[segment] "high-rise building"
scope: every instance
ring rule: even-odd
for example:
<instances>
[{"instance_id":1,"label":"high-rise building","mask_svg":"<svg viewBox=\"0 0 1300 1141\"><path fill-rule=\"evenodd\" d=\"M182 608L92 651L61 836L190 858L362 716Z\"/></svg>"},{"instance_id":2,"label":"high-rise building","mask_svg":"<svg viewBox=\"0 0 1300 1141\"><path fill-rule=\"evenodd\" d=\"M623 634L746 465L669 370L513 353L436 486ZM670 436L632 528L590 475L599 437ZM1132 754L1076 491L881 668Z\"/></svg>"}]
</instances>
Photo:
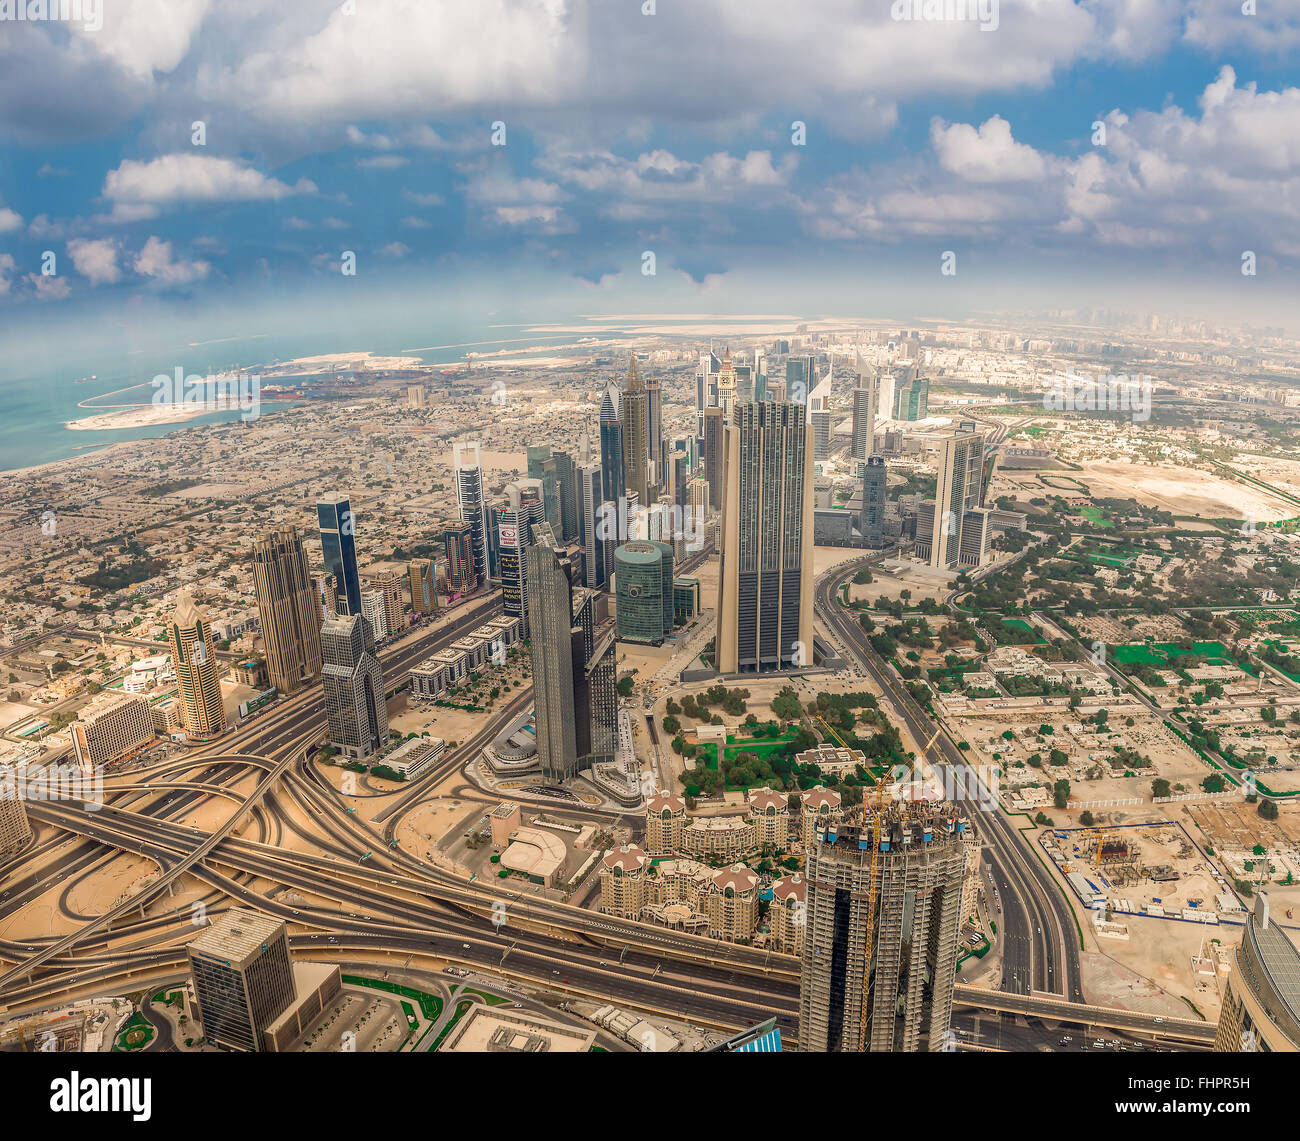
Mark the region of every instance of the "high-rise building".
<instances>
[{"instance_id":1,"label":"high-rise building","mask_svg":"<svg viewBox=\"0 0 1300 1141\"><path fill-rule=\"evenodd\" d=\"M892 412L892 418L897 421L916 421L926 419L928 415L929 378L913 377L908 380L899 380L895 382Z\"/></svg>"},{"instance_id":2,"label":"high-rise building","mask_svg":"<svg viewBox=\"0 0 1300 1141\"><path fill-rule=\"evenodd\" d=\"M398 571L386 570L373 574L373 580L382 597L385 629L389 635L399 635L407 628L408 622L403 577Z\"/></svg>"},{"instance_id":3,"label":"high-rise building","mask_svg":"<svg viewBox=\"0 0 1300 1141\"><path fill-rule=\"evenodd\" d=\"M966 857L961 835L966 825L951 805L941 801L898 799L876 811L858 812L844 821L819 824L806 868L806 915L800 991L800 1050L814 1053L939 1051L948 1044Z\"/></svg>"},{"instance_id":4,"label":"high-rise building","mask_svg":"<svg viewBox=\"0 0 1300 1141\"><path fill-rule=\"evenodd\" d=\"M295 1001L295 988L285 923L246 908L232 908L219 915L186 947L203 1036L211 1043L234 1051L259 1052L263 1045L263 1032Z\"/></svg>"},{"instance_id":5,"label":"high-rise building","mask_svg":"<svg viewBox=\"0 0 1300 1141\"><path fill-rule=\"evenodd\" d=\"M577 481L577 466L574 459L564 451L553 452L551 459L557 483L557 494L560 510L560 527L558 533L566 544L579 540L579 501Z\"/></svg>"},{"instance_id":6,"label":"high-rise building","mask_svg":"<svg viewBox=\"0 0 1300 1141\"><path fill-rule=\"evenodd\" d=\"M81 710L71 728L75 755L83 771L88 772L97 767L108 765L135 752L155 739L155 727L149 702L135 695L116 693L101 693Z\"/></svg>"},{"instance_id":7,"label":"high-rise building","mask_svg":"<svg viewBox=\"0 0 1300 1141\"><path fill-rule=\"evenodd\" d=\"M453 448L453 463L459 518L471 526L475 580L484 585L489 579L488 535L489 523L482 475L480 445L476 442L466 444L456 444Z\"/></svg>"},{"instance_id":8,"label":"high-rise building","mask_svg":"<svg viewBox=\"0 0 1300 1141\"><path fill-rule=\"evenodd\" d=\"M806 403L817 382L815 373L816 357L811 355L791 356L786 362L785 375L786 397L789 401L797 403Z\"/></svg>"},{"instance_id":9,"label":"high-rise building","mask_svg":"<svg viewBox=\"0 0 1300 1141\"><path fill-rule=\"evenodd\" d=\"M729 347L724 350L724 354L716 378L717 398L716 405L721 411L724 417L730 416L736 400L737 379L735 366L732 360Z\"/></svg>"},{"instance_id":10,"label":"high-rise building","mask_svg":"<svg viewBox=\"0 0 1300 1141\"><path fill-rule=\"evenodd\" d=\"M611 570L615 540L609 533L611 513L615 506L603 500L603 470L601 464L587 463L577 469L576 478L579 492L580 538L583 554L584 584L591 589L605 589Z\"/></svg>"},{"instance_id":11,"label":"high-rise building","mask_svg":"<svg viewBox=\"0 0 1300 1141\"><path fill-rule=\"evenodd\" d=\"M884 514L887 502L887 470L884 457L873 455L866 459L863 470L862 495L862 504L859 522L859 531L864 541L869 545L875 546L883 543Z\"/></svg>"},{"instance_id":12,"label":"high-rise building","mask_svg":"<svg viewBox=\"0 0 1300 1141\"><path fill-rule=\"evenodd\" d=\"M383 595L381 591L375 588L362 590L362 615L369 624L372 637L380 640L389 634Z\"/></svg>"},{"instance_id":13,"label":"high-rise building","mask_svg":"<svg viewBox=\"0 0 1300 1141\"><path fill-rule=\"evenodd\" d=\"M528 634L529 616L526 550L532 544L534 524L545 522L542 483L537 480L519 480L506 486L507 502L493 509L503 596L503 609L506 616L519 618L526 638Z\"/></svg>"},{"instance_id":14,"label":"high-rise building","mask_svg":"<svg viewBox=\"0 0 1300 1141\"><path fill-rule=\"evenodd\" d=\"M319 629L322 619L315 589L311 581L300 535L296 527L282 527L258 537L252 547L253 579L269 684L284 694L290 694L320 678L320 657Z\"/></svg>"},{"instance_id":15,"label":"high-rise building","mask_svg":"<svg viewBox=\"0 0 1300 1141\"><path fill-rule=\"evenodd\" d=\"M648 451L650 461L656 474L654 482L661 486L664 482L663 467L665 457L663 427L662 390L656 376L652 374L645 382L647 417Z\"/></svg>"},{"instance_id":16,"label":"high-rise building","mask_svg":"<svg viewBox=\"0 0 1300 1141\"><path fill-rule=\"evenodd\" d=\"M413 384L406 387L407 407L410 409L421 409L426 407L426 390L422 384Z\"/></svg>"},{"instance_id":17,"label":"high-rise building","mask_svg":"<svg viewBox=\"0 0 1300 1141\"><path fill-rule=\"evenodd\" d=\"M337 586L334 576L326 570L313 574L313 585L314 595L321 619L337 615Z\"/></svg>"},{"instance_id":18,"label":"high-rise building","mask_svg":"<svg viewBox=\"0 0 1300 1141\"><path fill-rule=\"evenodd\" d=\"M699 366L696 375L696 416L695 435L700 442L698 446L702 451L703 423L704 412L708 408L718 406L717 375L722 365L712 350L701 354Z\"/></svg>"},{"instance_id":19,"label":"high-rise building","mask_svg":"<svg viewBox=\"0 0 1300 1141\"><path fill-rule=\"evenodd\" d=\"M426 558L419 558L408 561L408 576L413 612L431 615L437 613L437 595L433 562Z\"/></svg>"},{"instance_id":20,"label":"high-rise building","mask_svg":"<svg viewBox=\"0 0 1300 1141\"><path fill-rule=\"evenodd\" d=\"M703 477L709 485L709 507L715 511L721 510L724 486L723 475L725 456L725 418L721 408L707 408L703 415Z\"/></svg>"},{"instance_id":21,"label":"high-rise building","mask_svg":"<svg viewBox=\"0 0 1300 1141\"><path fill-rule=\"evenodd\" d=\"M935 569L952 569L962 563L962 535L968 512L979 506L982 493L984 446L984 436L979 433L953 433L943 439L937 462L936 495L932 505L928 528L923 532L919 514L915 554ZM979 526L979 520L972 520L972 526Z\"/></svg>"},{"instance_id":22,"label":"high-rise building","mask_svg":"<svg viewBox=\"0 0 1300 1141\"><path fill-rule=\"evenodd\" d=\"M614 556L617 637L619 641L660 646L672 630L671 615L666 626L664 619L664 544L652 541L636 540L617 547ZM672 605L672 582L668 579L668 601ZM671 547L667 555L671 577Z\"/></svg>"},{"instance_id":23,"label":"high-rise building","mask_svg":"<svg viewBox=\"0 0 1300 1141\"><path fill-rule=\"evenodd\" d=\"M205 739L219 735L226 727L218 677L218 665L211 628L189 593L182 593L168 630L173 665L178 685L181 726L192 739Z\"/></svg>"},{"instance_id":24,"label":"high-rise building","mask_svg":"<svg viewBox=\"0 0 1300 1141\"><path fill-rule=\"evenodd\" d=\"M341 614L361 614L361 589L356 557L355 540L355 517L347 497L335 496L317 502L317 511L325 569L334 576L336 592L336 613Z\"/></svg>"},{"instance_id":25,"label":"high-rise building","mask_svg":"<svg viewBox=\"0 0 1300 1141\"><path fill-rule=\"evenodd\" d=\"M1271 916L1269 893L1265 891L1257 895L1252 912L1243 928L1242 940L1236 951L1219 1017L1214 1045L1215 1052L1300 1052L1300 952L1291 938Z\"/></svg>"},{"instance_id":26,"label":"high-rise building","mask_svg":"<svg viewBox=\"0 0 1300 1141\"><path fill-rule=\"evenodd\" d=\"M321 629L323 690L331 744L349 759L363 760L386 745L389 735L382 670L374 653L371 625L359 614L327 619Z\"/></svg>"},{"instance_id":27,"label":"high-rise building","mask_svg":"<svg viewBox=\"0 0 1300 1141\"><path fill-rule=\"evenodd\" d=\"M622 418L622 396L617 386L612 384L606 387L602 400L600 418L601 461L603 480L603 501L616 503L626 494L627 484L624 463L624 434Z\"/></svg>"},{"instance_id":28,"label":"high-rise building","mask_svg":"<svg viewBox=\"0 0 1300 1141\"><path fill-rule=\"evenodd\" d=\"M32 835L24 804L19 792L16 781L0 780L0 855L8 855L16 852L26 844Z\"/></svg>"},{"instance_id":29,"label":"high-rise building","mask_svg":"<svg viewBox=\"0 0 1300 1141\"><path fill-rule=\"evenodd\" d=\"M545 781L561 783L594 763L613 760L617 747L616 651L612 631L597 632L593 610L594 591L573 591L571 563L559 554L549 536L540 535L527 554L529 567L530 647L533 671L538 755Z\"/></svg>"},{"instance_id":30,"label":"high-rise building","mask_svg":"<svg viewBox=\"0 0 1300 1141\"><path fill-rule=\"evenodd\" d=\"M808 417L813 429L814 451L814 460L821 461L829 458L833 416L830 404L833 378L832 368L828 367L827 373L813 390L808 399Z\"/></svg>"},{"instance_id":31,"label":"high-rise building","mask_svg":"<svg viewBox=\"0 0 1300 1141\"><path fill-rule=\"evenodd\" d=\"M739 404L726 431L717 635L715 641L717 667L724 675L813 665L813 443L803 404Z\"/></svg>"},{"instance_id":32,"label":"high-rise building","mask_svg":"<svg viewBox=\"0 0 1300 1141\"><path fill-rule=\"evenodd\" d=\"M853 442L851 454L854 459L864 461L874 453L874 427L878 409L879 389L879 379L874 370L860 361L855 386L853 390L852 421Z\"/></svg>"},{"instance_id":33,"label":"high-rise building","mask_svg":"<svg viewBox=\"0 0 1300 1141\"><path fill-rule=\"evenodd\" d=\"M443 539L447 562L448 593L453 597L470 593L477 588L479 581L477 574L473 530L471 523L463 521L449 524L444 530Z\"/></svg>"},{"instance_id":34,"label":"high-rise building","mask_svg":"<svg viewBox=\"0 0 1300 1141\"><path fill-rule=\"evenodd\" d=\"M621 395L621 416L623 436L623 467L627 490L636 494L638 502L644 505L651 502L649 473L650 455L648 410L648 397L639 370L636 356L633 352L629 357L629 364Z\"/></svg>"},{"instance_id":35,"label":"high-rise building","mask_svg":"<svg viewBox=\"0 0 1300 1141\"><path fill-rule=\"evenodd\" d=\"M546 520L550 523L557 536L562 533L562 523L557 466L552 456L551 448L545 444L526 447L527 477L539 481L542 486L543 501Z\"/></svg>"}]
</instances>

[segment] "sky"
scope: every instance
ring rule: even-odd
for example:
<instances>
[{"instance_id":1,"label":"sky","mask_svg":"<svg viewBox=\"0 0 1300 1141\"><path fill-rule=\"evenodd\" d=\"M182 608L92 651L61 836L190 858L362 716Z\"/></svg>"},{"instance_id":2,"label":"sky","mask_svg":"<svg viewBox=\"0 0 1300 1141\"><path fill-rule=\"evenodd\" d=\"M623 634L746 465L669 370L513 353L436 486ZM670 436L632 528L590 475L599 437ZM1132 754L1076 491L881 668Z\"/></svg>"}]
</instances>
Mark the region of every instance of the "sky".
<instances>
[{"instance_id":1,"label":"sky","mask_svg":"<svg viewBox=\"0 0 1300 1141\"><path fill-rule=\"evenodd\" d=\"M1202 316L1299 332L1300 196L1300 4L1293 0L1004 0L965 19L927 19L960 0L91 0L78 22L14 18L36 0L0 0L0 330L11 347L83 338L134 314L216 337L288 321L301 333L451 313L533 321L568 313L775 312L954 317L997 309L1116 308Z\"/></svg>"}]
</instances>

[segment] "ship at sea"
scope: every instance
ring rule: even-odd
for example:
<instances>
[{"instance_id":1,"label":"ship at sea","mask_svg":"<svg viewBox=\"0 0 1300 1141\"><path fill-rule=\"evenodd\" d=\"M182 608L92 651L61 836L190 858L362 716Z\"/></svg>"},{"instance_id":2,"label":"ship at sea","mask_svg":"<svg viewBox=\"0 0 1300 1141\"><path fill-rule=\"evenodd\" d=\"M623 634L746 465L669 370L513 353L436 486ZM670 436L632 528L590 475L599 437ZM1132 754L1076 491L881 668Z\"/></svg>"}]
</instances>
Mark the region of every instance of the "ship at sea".
<instances>
[{"instance_id":1,"label":"ship at sea","mask_svg":"<svg viewBox=\"0 0 1300 1141\"><path fill-rule=\"evenodd\" d=\"M82 384L92 382L97 380L97 375L92 374L90 376L79 378L74 382L77 384Z\"/></svg>"}]
</instances>

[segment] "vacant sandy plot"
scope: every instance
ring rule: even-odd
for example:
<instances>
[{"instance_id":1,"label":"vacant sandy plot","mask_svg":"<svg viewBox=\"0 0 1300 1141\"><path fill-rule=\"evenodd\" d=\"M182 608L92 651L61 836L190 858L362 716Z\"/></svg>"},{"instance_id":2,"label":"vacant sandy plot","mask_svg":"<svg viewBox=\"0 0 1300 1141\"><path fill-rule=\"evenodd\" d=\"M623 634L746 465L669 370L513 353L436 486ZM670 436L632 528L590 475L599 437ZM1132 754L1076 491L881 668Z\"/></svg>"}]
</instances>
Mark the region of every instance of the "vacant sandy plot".
<instances>
[{"instance_id":1,"label":"vacant sandy plot","mask_svg":"<svg viewBox=\"0 0 1300 1141\"><path fill-rule=\"evenodd\" d=\"M1134 498L1177 514L1252 519L1258 522L1270 522L1293 516L1296 512L1262 491L1242 484L1234 483L1202 471L1170 465L1151 466L1114 461L1084 461L1083 470L1074 477L1087 484L1093 497L1126 499Z\"/></svg>"}]
</instances>

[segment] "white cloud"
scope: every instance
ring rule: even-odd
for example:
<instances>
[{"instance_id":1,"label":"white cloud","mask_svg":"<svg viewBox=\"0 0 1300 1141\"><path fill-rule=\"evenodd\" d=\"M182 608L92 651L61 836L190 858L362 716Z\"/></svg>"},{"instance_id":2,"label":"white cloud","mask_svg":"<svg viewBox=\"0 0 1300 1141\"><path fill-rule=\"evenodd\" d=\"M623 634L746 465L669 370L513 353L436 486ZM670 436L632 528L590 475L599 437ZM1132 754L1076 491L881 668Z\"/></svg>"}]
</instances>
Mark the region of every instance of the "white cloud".
<instances>
[{"instance_id":1,"label":"white cloud","mask_svg":"<svg viewBox=\"0 0 1300 1141\"><path fill-rule=\"evenodd\" d=\"M441 195L434 193L419 193L404 189L402 193L404 198L418 206L427 207L438 207L446 204L445 198Z\"/></svg>"},{"instance_id":2,"label":"white cloud","mask_svg":"<svg viewBox=\"0 0 1300 1141\"><path fill-rule=\"evenodd\" d=\"M186 56L209 7L210 0L132 0L128 3L114 3L109 0L100 0L98 7L102 14L102 28L85 28L84 23L70 22L67 26L89 46L110 59L127 73L139 79L150 79L154 72L168 73L174 70Z\"/></svg>"},{"instance_id":3,"label":"white cloud","mask_svg":"<svg viewBox=\"0 0 1300 1141\"><path fill-rule=\"evenodd\" d=\"M71 286L65 277L54 275L47 276L41 274L31 273L26 275L26 279L31 285L38 300L45 301L61 300L67 297L71 291Z\"/></svg>"},{"instance_id":4,"label":"white cloud","mask_svg":"<svg viewBox=\"0 0 1300 1141\"><path fill-rule=\"evenodd\" d=\"M10 208L0 206L0 233L6 233L15 231L22 228L23 224L23 220L21 216Z\"/></svg>"},{"instance_id":5,"label":"white cloud","mask_svg":"<svg viewBox=\"0 0 1300 1141\"><path fill-rule=\"evenodd\" d=\"M931 141L940 163L943 168L970 181L986 183L993 182L1040 181L1047 172L1047 162L1033 147L1017 142L1013 139L1009 123L999 116L993 116L977 129L968 124L946 124L936 117L931 124Z\"/></svg>"},{"instance_id":6,"label":"white cloud","mask_svg":"<svg viewBox=\"0 0 1300 1141\"><path fill-rule=\"evenodd\" d=\"M102 194L116 206L135 207L222 201L278 200L295 195L316 193L316 187L310 180L302 179L291 186L232 159L187 153L174 153L146 161L125 160L106 175Z\"/></svg>"},{"instance_id":7,"label":"white cloud","mask_svg":"<svg viewBox=\"0 0 1300 1141\"><path fill-rule=\"evenodd\" d=\"M427 220L413 216L406 216L399 223L402 227L414 229L428 229L432 226Z\"/></svg>"},{"instance_id":8,"label":"white cloud","mask_svg":"<svg viewBox=\"0 0 1300 1141\"><path fill-rule=\"evenodd\" d=\"M357 160L357 165L364 169L372 169L385 170L398 169L408 164L409 159L404 156L392 154L383 154Z\"/></svg>"},{"instance_id":9,"label":"white cloud","mask_svg":"<svg viewBox=\"0 0 1300 1141\"><path fill-rule=\"evenodd\" d=\"M152 278L164 285L181 285L206 278L211 268L208 262L200 260L188 261L174 259L172 243L160 239L156 236L151 236L135 260L134 267L136 273Z\"/></svg>"},{"instance_id":10,"label":"white cloud","mask_svg":"<svg viewBox=\"0 0 1300 1141\"><path fill-rule=\"evenodd\" d=\"M765 192L771 200L780 200L799 163L795 155L787 154L774 164L771 151L751 151L741 157L718 151L695 163L660 148L628 160L608 150L573 150L556 143L537 160L537 167L561 181L586 191L616 195L625 200L722 202L740 198L752 205L764 201Z\"/></svg>"},{"instance_id":11,"label":"white cloud","mask_svg":"<svg viewBox=\"0 0 1300 1141\"><path fill-rule=\"evenodd\" d=\"M405 257L411 253L410 248L400 242L394 241L382 247L379 251L381 257L396 259L400 259Z\"/></svg>"},{"instance_id":12,"label":"white cloud","mask_svg":"<svg viewBox=\"0 0 1300 1141\"><path fill-rule=\"evenodd\" d=\"M67 249L76 270L94 286L114 283L120 280L122 275L118 262L119 247L112 239L97 239L73 238L68 241Z\"/></svg>"}]
</instances>

